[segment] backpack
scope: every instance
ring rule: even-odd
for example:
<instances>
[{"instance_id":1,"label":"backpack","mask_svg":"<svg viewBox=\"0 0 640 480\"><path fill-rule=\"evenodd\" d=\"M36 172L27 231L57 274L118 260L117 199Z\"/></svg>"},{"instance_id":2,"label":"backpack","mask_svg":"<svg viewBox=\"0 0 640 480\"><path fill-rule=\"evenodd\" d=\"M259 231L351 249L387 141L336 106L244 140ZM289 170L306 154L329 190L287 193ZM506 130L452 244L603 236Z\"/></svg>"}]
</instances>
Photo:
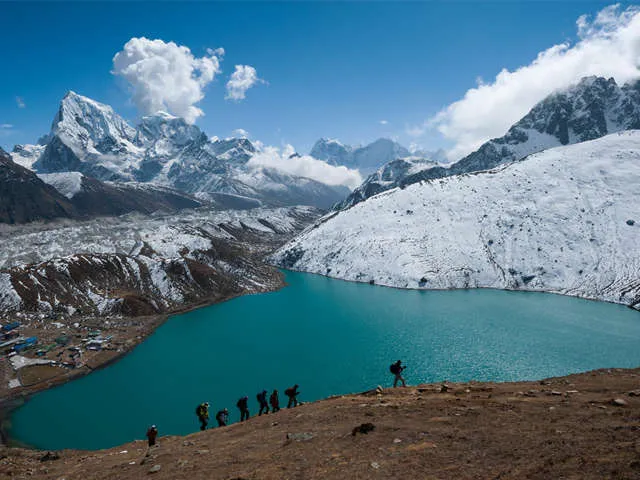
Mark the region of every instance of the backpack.
<instances>
[{"instance_id":1,"label":"backpack","mask_svg":"<svg viewBox=\"0 0 640 480\"><path fill-rule=\"evenodd\" d=\"M196 411L195 412L198 417L199 417L204 414L204 409L205 407L201 404L196 407Z\"/></svg>"},{"instance_id":2,"label":"backpack","mask_svg":"<svg viewBox=\"0 0 640 480\"><path fill-rule=\"evenodd\" d=\"M390 365L389 369L392 374L398 374L401 372L401 368L399 364L395 363L394 363Z\"/></svg>"},{"instance_id":3,"label":"backpack","mask_svg":"<svg viewBox=\"0 0 640 480\"><path fill-rule=\"evenodd\" d=\"M295 392L293 388L287 388L284 393L285 393L285 395L290 397L291 396L295 395Z\"/></svg>"}]
</instances>

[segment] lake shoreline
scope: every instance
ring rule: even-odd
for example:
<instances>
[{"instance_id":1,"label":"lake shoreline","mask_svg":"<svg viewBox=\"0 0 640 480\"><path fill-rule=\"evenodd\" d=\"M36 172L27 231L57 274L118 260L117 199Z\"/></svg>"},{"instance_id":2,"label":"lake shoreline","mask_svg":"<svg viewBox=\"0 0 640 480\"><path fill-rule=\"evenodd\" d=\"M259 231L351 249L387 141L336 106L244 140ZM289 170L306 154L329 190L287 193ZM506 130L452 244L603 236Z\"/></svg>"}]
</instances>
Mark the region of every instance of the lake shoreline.
<instances>
[{"instance_id":1,"label":"lake shoreline","mask_svg":"<svg viewBox=\"0 0 640 480\"><path fill-rule=\"evenodd\" d=\"M143 320L147 326L143 334L126 340L132 340L127 349L92 367L84 366L77 370L70 370L68 374L61 375L52 379L28 386L14 389L15 391L9 390L10 394L0 398L0 445L11 446L14 441L8 433L6 423L10 420L12 412L22 406L34 395L43 391L58 387L72 381L86 376L96 371L109 367L130 354L171 317L184 314L192 311L228 301L247 295L255 295L279 290L287 285L280 269L274 268L276 275L276 282L270 285L268 289L258 292L246 292L221 297L211 296L195 303L182 306L174 311L157 315L141 317L135 317L135 320ZM19 446L26 448L32 448L28 445L20 444Z\"/></svg>"}]
</instances>

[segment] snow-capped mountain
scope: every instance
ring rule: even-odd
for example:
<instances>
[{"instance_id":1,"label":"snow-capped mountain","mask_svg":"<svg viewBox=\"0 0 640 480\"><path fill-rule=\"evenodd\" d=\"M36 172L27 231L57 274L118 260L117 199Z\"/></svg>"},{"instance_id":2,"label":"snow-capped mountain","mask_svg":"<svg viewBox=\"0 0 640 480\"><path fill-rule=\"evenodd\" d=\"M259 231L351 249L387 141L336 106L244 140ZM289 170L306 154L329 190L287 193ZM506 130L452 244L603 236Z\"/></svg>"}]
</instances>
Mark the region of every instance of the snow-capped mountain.
<instances>
[{"instance_id":1,"label":"snow-capped mountain","mask_svg":"<svg viewBox=\"0 0 640 480\"><path fill-rule=\"evenodd\" d=\"M361 185L348 194L348 196L341 202L335 205L335 209L345 209L370 197L394 187L403 179L413 174L434 166L438 165L436 161L421 157L415 157L400 158L389 162L381 167L375 172L367 177Z\"/></svg>"},{"instance_id":2,"label":"snow-capped mountain","mask_svg":"<svg viewBox=\"0 0 640 480\"><path fill-rule=\"evenodd\" d=\"M595 139L614 132L640 128L640 80L619 87L613 78L585 77L576 85L564 91L554 93L538 104L524 117L510 128L506 135L486 142L476 151L448 166L439 165L444 161L441 151L421 156L434 160L438 163L425 163L423 168L408 168L393 177L392 181L381 180L381 171L376 172L368 178L344 200L336 208L347 208L380 192L399 186L405 186L421 181L489 169L501 164L520 160L531 154L550 148Z\"/></svg>"},{"instance_id":3,"label":"snow-capped mountain","mask_svg":"<svg viewBox=\"0 0 640 480\"><path fill-rule=\"evenodd\" d=\"M332 165L340 165L359 170L366 175L373 173L379 168L386 163L399 158L409 157L411 154L406 148L390 139L382 138L375 141L368 145L361 147L356 147L344 145L337 140L333 139L322 138L316 142L310 153L310 156L327 162Z\"/></svg>"},{"instance_id":4,"label":"snow-capped mountain","mask_svg":"<svg viewBox=\"0 0 640 480\"><path fill-rule=\"evenodd\" d=\"M609 301L640 307L640 222L638 207L640 195L640 130L612 134L595 140L550 149L530 156L525 160L482 172L454 176L393 189L375 196L346 210L331 213L277 252L272 259L280 266L352 280L406 288L455 288L484 287L548 291Z\"/></svg>"},{"instance_id":5,"label":"snow-capped mountain","mask_svg":"<svg viewBox=\"0 0 640 480\"><path fill-rule=\"evenodd\" d=\"M577 85L551 95L538 104L524 117L510 128L505 136L485 142L479 149L453 164L448 168L428 169L408 177L400 183L405 186L422 180L489 169L501 164L519 160L529 155L549 148L592 140L614 132L640 128L640 79L618 87L614 78L592 77L584 77Z\"/></svg>"},{"instance_id":6,"label":"snow-capped mountain","mask_svg":"<svg viewBox=\"0 0 640 480\"><path fill-rule=\"evenodd\" d=\"M238 197L245 197L272 205L289 205L293 202L327 208L345 196L345 190L308 179L284 174L275 175L265 169L247 165L248 160L257 152L255 147L247 138L211 139L196 126L188 124L182 119L163 112L143 117L136 128L132 127L110 107L70 91L63 99L44 148L33 146L16 146L20 162L40 173L77 172L104 181L127 182L136 181L170 187L206 199L230 195L234 197L229 203L233 204Z\"/></svg>"},{"instance_id":7,"label":"snow-capped mountain","mask_svg":"<svg viewBox=\"0 0 640 480\"><path fill-rule=\"evenodd\" d=\"M7 153L0 148L0 223L20 223L41 220L48 220L61 217L66 218L74 217L76 213L75 209L71 202L51 186L42 181L31 171L15 163Z\"/></svg>"}]
</instances>

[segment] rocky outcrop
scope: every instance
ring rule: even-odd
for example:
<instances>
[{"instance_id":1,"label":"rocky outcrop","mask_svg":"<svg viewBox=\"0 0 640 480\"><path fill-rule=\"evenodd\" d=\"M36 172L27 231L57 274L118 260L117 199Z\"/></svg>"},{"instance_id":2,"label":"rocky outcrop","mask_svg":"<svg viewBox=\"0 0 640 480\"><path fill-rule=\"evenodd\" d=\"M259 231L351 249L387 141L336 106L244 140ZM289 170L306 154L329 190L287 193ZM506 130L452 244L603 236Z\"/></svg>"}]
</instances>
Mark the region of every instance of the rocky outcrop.
<instances>
[{"instance_id":1,"label":"rocky outcrop","mask_svg":"<svg viewBox=\"0 0 640 480\"><path fill-rule=\"evenodd\" d=\"M10 156L4 150L0 149L0 223L20 223L59 218L70 218L76 216L77 212L71 202L55 189L41 180L31 171L13 162Z\"/></svg>"}]
</instances>

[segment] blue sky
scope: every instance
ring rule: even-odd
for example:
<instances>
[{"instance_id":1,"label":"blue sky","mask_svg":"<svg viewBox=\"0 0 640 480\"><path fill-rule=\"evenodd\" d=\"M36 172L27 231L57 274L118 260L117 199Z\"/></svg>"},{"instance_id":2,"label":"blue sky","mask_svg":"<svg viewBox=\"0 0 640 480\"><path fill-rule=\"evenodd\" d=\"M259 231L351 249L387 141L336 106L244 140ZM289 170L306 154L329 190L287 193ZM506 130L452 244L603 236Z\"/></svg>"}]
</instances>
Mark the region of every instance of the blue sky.
<instances>
[{"instance_id":1,"label":"blue sky","mask_svg":"<svg viewBox=\"0 0 640 480\"><path fill-rule=\"evenodd\" d=\"M540 52L563 42L577 43L576 20L583 14L595 15L611 2L581 1L476 2L448 2L396 3L337 2L129 3L58 3L0 2L5 47L0 52L2 71L0 82L0 145L7 149L18 143L32 143L49 129L59 101L68 89L109 104L132 123L140 113L134 106L126 79L112 74L114 56L133 37L159 39L188 47L196 58L205 55L208 48L224 47L226 53L220 65L222 70L204 89L205 98L196 105L206 113L195 122L209 135L228 136L238 127L247 130L253 138L272 145L292 144L300 151L306 153L320 136L336 137L347 143L367 143L381 136L394 137L406 146L413 141L429 149L456 144L458 137L444 138L436 129L424 127L426 121L476 87L478 79L491 83L503 68L512 71L530 64ZM236 64L253 66L265 82L248 90L244 101L225 100L225 85ZM25 104L20 109L16 97Z\"/></svg>"}]
</instances>

